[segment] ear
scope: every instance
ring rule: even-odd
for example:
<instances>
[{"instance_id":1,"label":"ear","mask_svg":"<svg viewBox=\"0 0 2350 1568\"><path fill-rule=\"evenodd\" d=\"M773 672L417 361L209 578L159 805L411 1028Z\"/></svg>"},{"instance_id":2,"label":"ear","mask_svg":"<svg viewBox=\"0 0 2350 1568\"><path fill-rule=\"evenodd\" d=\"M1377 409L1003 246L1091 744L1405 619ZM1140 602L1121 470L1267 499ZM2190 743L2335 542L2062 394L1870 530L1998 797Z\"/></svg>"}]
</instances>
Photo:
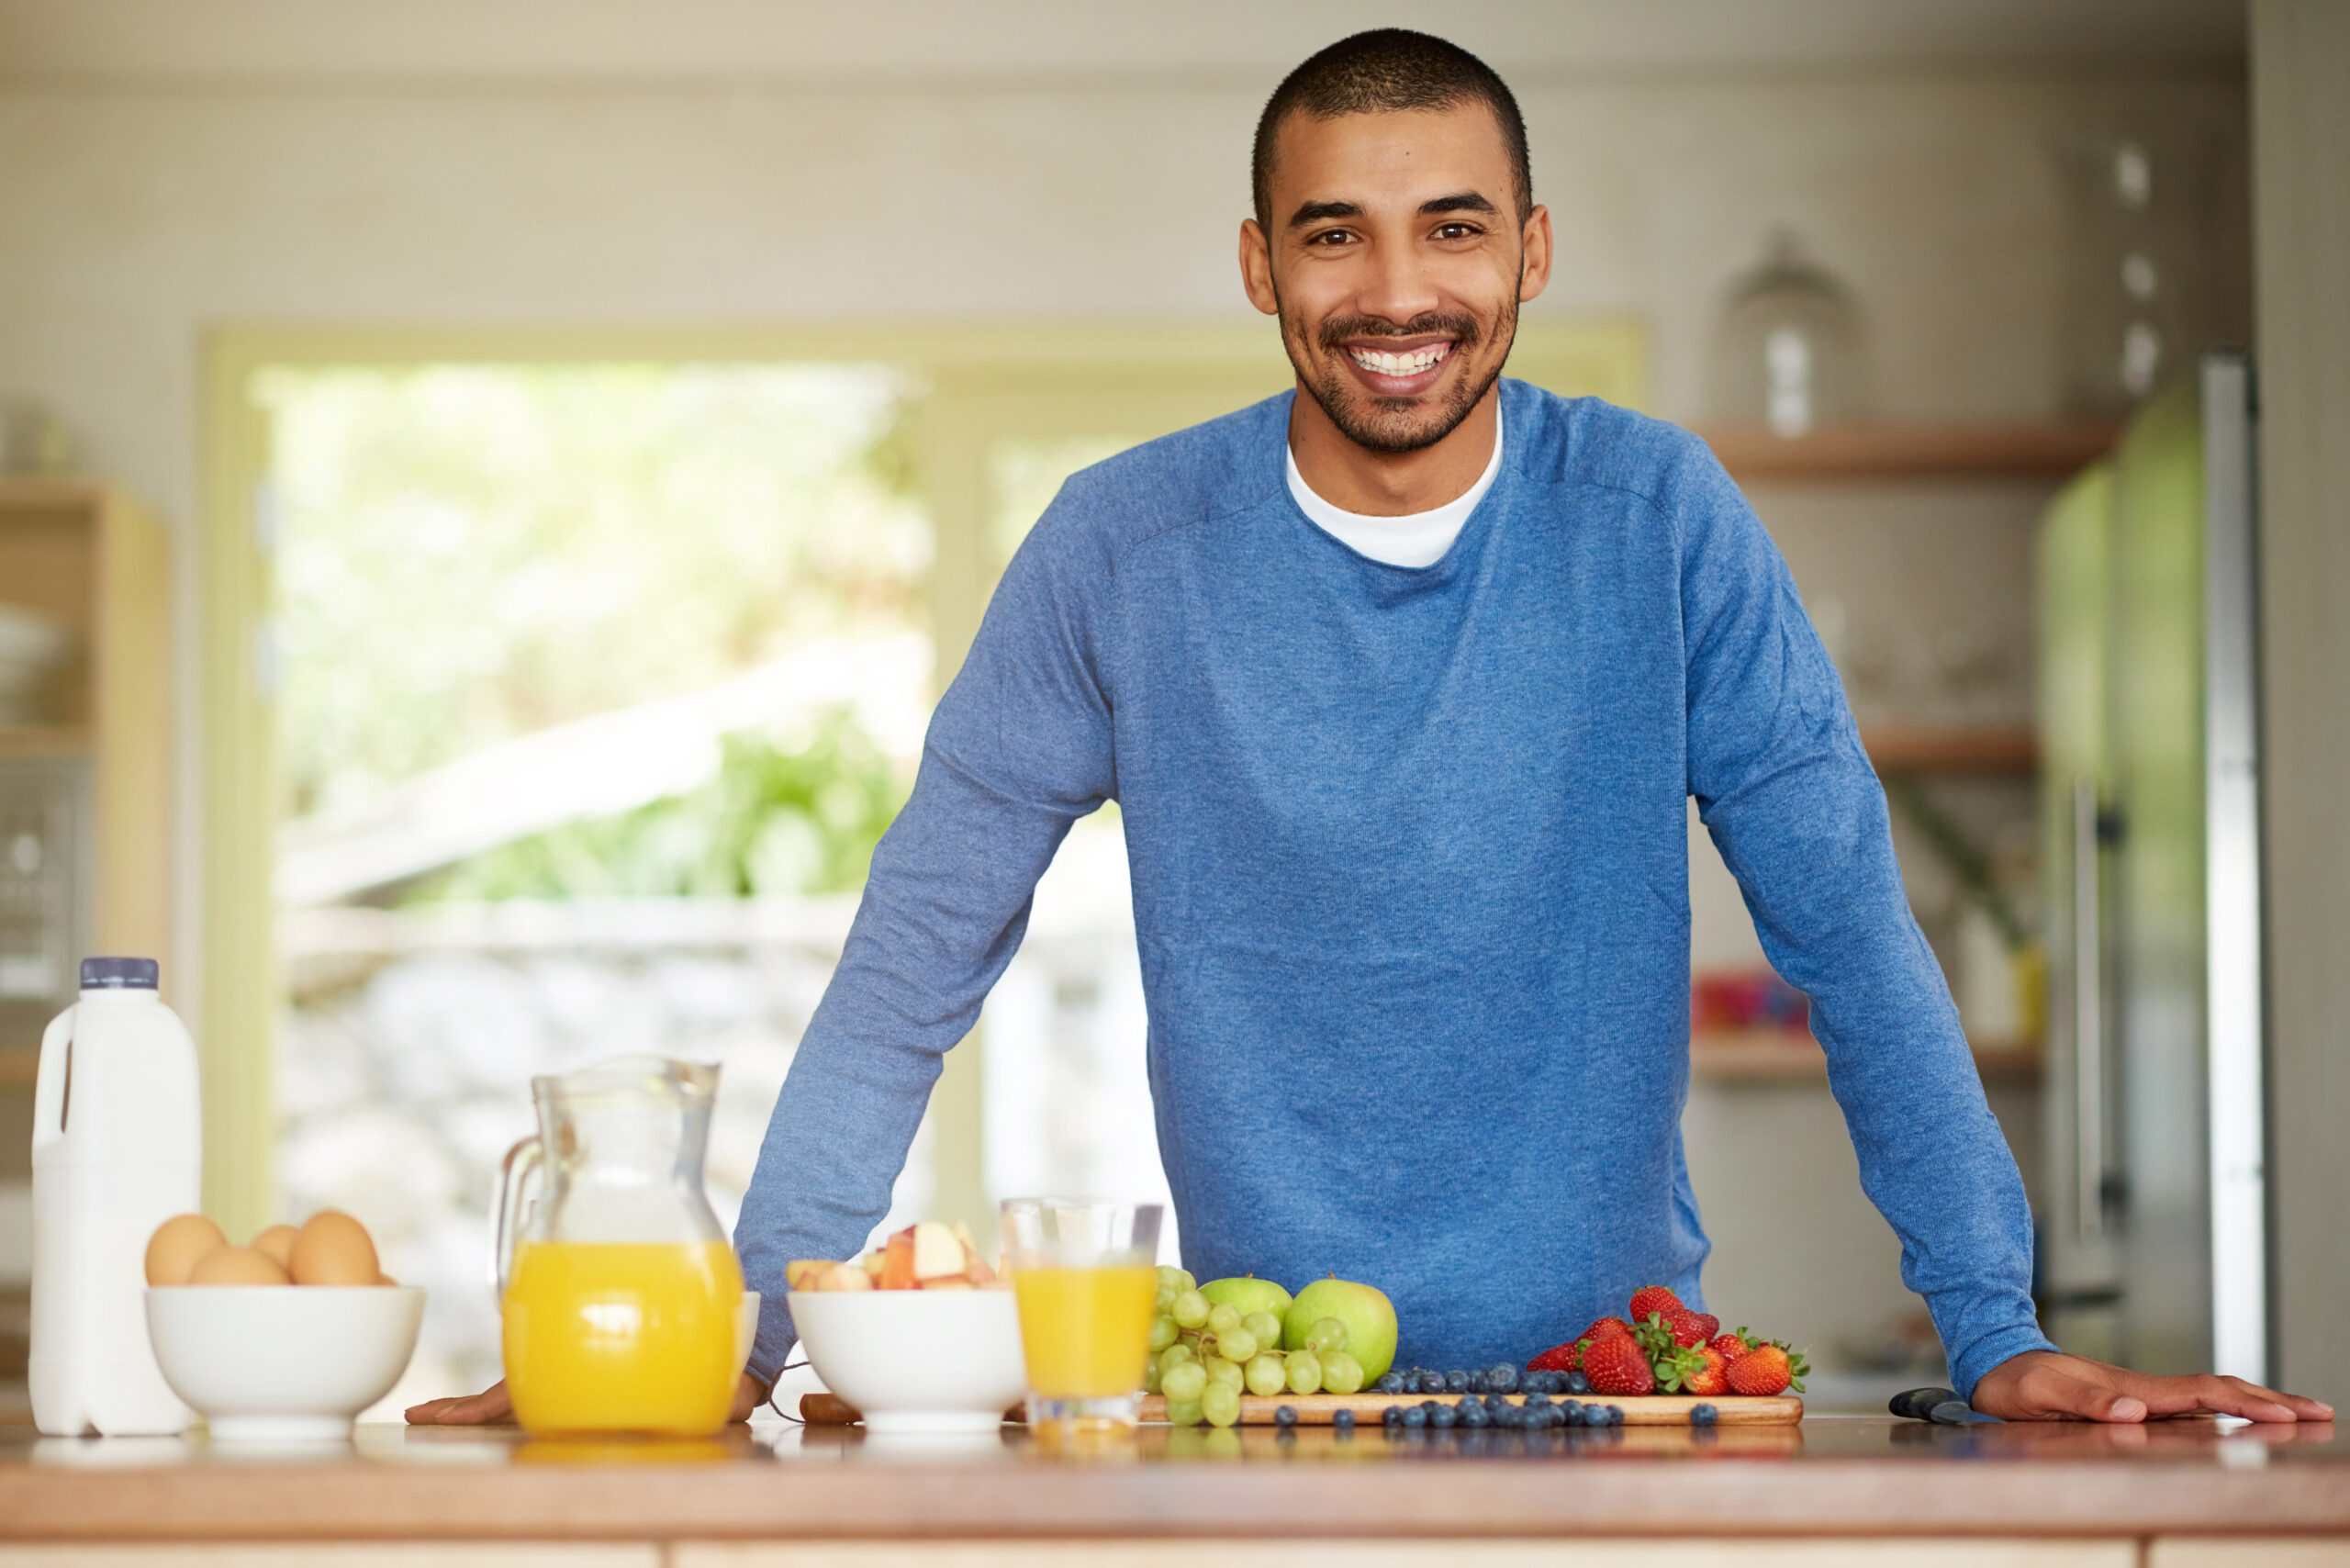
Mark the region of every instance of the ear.
<instances>
[{"instance_id":1,"label":"ear","mask_svg":"<svg viewBox=\"0 0 2350 1568\"><path fill-rule=\"evenodd\" d=\"M1255 218L1244 219L1240 228L1238 257L1244 290L1250 302L1263 314L1276 317L1279 313L1279 300L1272 278L1269 241Z\"/></svg>"},{"instance_id":2,"label":"ear","mask_svg":"<svg viewBox=\"0 0 2350 1568\"><path fill-rule=\"evenodd\" d=\"M1553 238L1550 217L1546 207L1537 206L1528 216L1522 235L1522 257L1519 298L1521 303L1532 300L1542 293L1550 276L1553 256Z\"/></svg>"}]
</instances>

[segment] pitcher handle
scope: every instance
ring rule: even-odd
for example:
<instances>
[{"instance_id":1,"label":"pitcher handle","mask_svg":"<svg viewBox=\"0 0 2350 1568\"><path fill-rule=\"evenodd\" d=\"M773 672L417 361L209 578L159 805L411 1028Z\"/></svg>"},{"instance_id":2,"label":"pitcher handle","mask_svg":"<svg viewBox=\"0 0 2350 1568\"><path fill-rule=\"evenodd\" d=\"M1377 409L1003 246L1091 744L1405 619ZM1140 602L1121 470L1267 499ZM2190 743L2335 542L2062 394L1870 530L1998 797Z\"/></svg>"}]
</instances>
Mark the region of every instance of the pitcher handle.
<instances>
[{"instance_id":1,"label":"pitcher handle","mask_svg":"<svg viewBox=\"0 0 2350 1568\"><path fill-rule=\"evenodd\" d=\"M524 1198L523 1188L543 1179L543 1145L539 1136L532 1135L511 1146L501 1164L493 1232L492 1282L501 1302L511 1275L513 1256L529 1198Z\"/></svg>"},{"instance_id":2,"label":"pitcher handle","mask_svg":"<svg viewBox=\"0 0 2350 1568\"><path fill-rule=\"evenodd\" d=\"M32 1147L37 1151L62 1139L69 1113L69 1092L77 1004L67 1008L46 1026L38 1060Z\"/></svg>"}]
</instances>

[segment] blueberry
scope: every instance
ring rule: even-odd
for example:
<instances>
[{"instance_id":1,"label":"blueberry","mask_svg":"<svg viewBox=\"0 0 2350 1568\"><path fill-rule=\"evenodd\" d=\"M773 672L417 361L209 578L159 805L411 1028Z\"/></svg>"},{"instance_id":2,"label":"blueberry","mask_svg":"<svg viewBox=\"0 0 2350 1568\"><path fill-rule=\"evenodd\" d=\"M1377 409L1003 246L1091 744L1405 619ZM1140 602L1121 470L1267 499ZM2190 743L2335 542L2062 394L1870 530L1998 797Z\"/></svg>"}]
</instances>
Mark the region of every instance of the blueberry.
<instances>
[{"instance_id":1,"label":"blueberry","mask_svg":"<svg viewBox=\"0 0 2350 1568\"><path fill-rule=\"evenodd\" d=\"M1382 1374L1374 1385L1374 1392L1382 1394L1393 1394L1404 1391L1404 1379L1397 1372L1391 1371Z\"/></svg>"},{"instance_id":2,"label":"blueberry","mask_svg":"<svg viewBox=\"0 0 2350 1568\"><path fill-rule=\"evenodd\" d=\"M1298 1420L1298 1413L1293 1406L1285 1404L1279 1406L1274 1413L1276 1425L1282 1427L1294 1427Z\"/></svg>"},{"instance_id":3,"label":"blueberry","mask_svg":"<svg viewBox=\"0 0 2350 1568\"><path fill-rule=\"evenodd\" d=\"M1443 1375L1443 1391L1455 1394L1468 1393L1470 1384L1470 1374L1464 1371L1454 1370Z\"/></svg>"},{"instance_id":4,"label":"blueberry","mask_svg":"<svg viewBox=\"0 0 2350 1568\"><path fill-rule=\"evenodd\" d=\"M1592 1392L1588 1379L1581 1371L1571 1371L1563 1373L1559 1391L1572 1394L1584 1394Z\"/></svg>"},{"instance_id":5,"label":"blueberry","mask_svg":"<svg viewBox=\"0 0 2350 1568\"><path fill-rule=\"evenodd\" d=\"M1356 1425L1356 1417L1353 1409L1341 1407L1333 1413L1332 1425L1335 1429L1343 1432L1351 1431Z\"/></svg>"},{"instance_id":6,"label":"blueberry","mask_svg":"<svg viewBox=\"0 0 2350 1568\"><path fill-rule=\"evenodd\" d=\"M1400 1425L1406 1428L1419 1428L1427 1426L1429 1418L1428 1408L1420 1405L1403 1409L1400 1418Z\"/></svg>"},{"instance_id":7,"label":"blueberry","mask_svg":"<svg viewBox=\"0 0 2350 1568\"><path fill-rule=\"evenodd\" d=\"M1569 1424L1580 1424L1584 1408L1579 1401L1570 1398L1557 1407L1561 1410Z\"/></svg>"},{"instance_id":8,"label":"blueberry","mask_svg":"<svg viewBox=\"0 0 2350 1568\"><path fill-rule=\"evenodd\" d=\"M1453 1407L1438 1406L1427 1412L1427 1421L1430 1428L1439 1429L1453 1428L1458 1418Z\"/></svg>"},{"instance_id":9,"label":"blueberry","mask_svg":"<svg viewBox=\"0 0 2350 1568\"><path fill-rule=\"evenodd\" d=\"M1611 1405L1606 1407L1608 1425L1615 1427L1620 1427L1626 1424L1626 1414L1621 1406Z\"/></svg>"},{"instance_id":10,"label":"blueberry","mask_svg":"<svg viewBox=\"0 0 2350 1568\"><path fill-rule=\"evenodd\" d=\"M1548 1390L1537 1389L1528 1393L1525 1397L1525 1406L1529 1408L1540 1408L1546 1406L1550 1403Z\"/></svg>"},{"instance_id":11,"label":"blueberry","mask_svg":"<svg viewBox=\"0 0 2350 1568\"><path fill-rule=\"evenodd\" d=\"M1465 1428L1483 1428L1489 1424L1487 1415L1482 1406L1464 1400L1456 1414L1457 1425Z\"/></svg>"},{"instance_id":12,"label":"blueberry","mask_svg":"<svg viewBox=\"0 0 2350 1568\"><path fill-rule=\"evenodd\" d=\"M1716 1407L1710 1404L1701 1403L1692 1407L1689 1416L1692 1427L1706 1428L1714 1426L1718 1420L1718 1413Z\"/></svg>"},{"instance_id":13,"label":"blueberry","mask_svg":"<svg viewBox=\"0 0 2350 1568\"><path fill-rule=\"evenodd\" d=\"M1402 1406L1392 1405L1384 1407L1382 1413L1382 1425L1391 1427L1399 1426L1403 1423L1404 1410Z\"/></svg>"},{"instance_id":14,"label":"blueberry","mask_svg":"<svg viewBox=\"0 0 2350 1568\"><path fill-rule=\"evenodd\" d=\"M1445 1378L1442 1372L1423 1368L1418 1373L1416 1391L1424 1394L1436 1394L1445 1392Z\"/></svg>"},{"instance_id":15,"label":"blueberry","mask_svg":"<svg viewBox=\"0 0 2350 1568\"><path fill-rule=\"evenodd\" d=\"M1554 1392L1550 1372L1538 1370L1528 1370L1518 1378L1518 1390L1528 1394Z\"/></svg>"},{"instance_id":16,"label":"blueberry","mask_svg":"<svg viewBox=\"0 0 2350 1568\"><path fill-rule=\"evenodd\" d=\"M1516 1393L1519 1385L1517 1370L1513 1364L1502 1363L1494 1366L1485 1374L1488 1384L1494 1392L1503 1394Z\"/></svg>"},{"instance_id":17,"label":"blueberry","mask_svg":"<svg viewBox=\"0 0 2350 1568\"><path fill-rule=\"evenodd\" d=\"M1481 1395L1490 1392L1491 1386L1487 1374L1482 1372L1473 1372L1469 1374L1467 1386L1469 1393Z\"/></svg>"}]
</instances>

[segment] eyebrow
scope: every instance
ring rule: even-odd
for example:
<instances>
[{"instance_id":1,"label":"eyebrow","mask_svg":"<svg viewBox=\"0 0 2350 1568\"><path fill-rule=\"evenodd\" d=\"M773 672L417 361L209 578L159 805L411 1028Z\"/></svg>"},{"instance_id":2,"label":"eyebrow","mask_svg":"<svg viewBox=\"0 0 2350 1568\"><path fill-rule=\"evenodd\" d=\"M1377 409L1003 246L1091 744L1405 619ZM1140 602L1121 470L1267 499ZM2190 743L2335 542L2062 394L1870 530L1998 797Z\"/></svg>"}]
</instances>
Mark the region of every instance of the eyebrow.
<instances>
[{"instance_id":1,"label":"eyebrow","mask_svg":"<svg viewBox=\"0 0 2350 1568\"><path fill-rule=\"evenodd\" d=\"M1417 209L1417 215L1423 217L1462 211L1494 214L1499 211L1493 203L1473 190L1448 195L1424 201ZM1355 218L1364 216L1364 209L1358 204L1348 201L1316 201L1303 204L1289 219L1287 227L1292 229L1315 222L1340 218Z\"/></svg>"}]
</instances>

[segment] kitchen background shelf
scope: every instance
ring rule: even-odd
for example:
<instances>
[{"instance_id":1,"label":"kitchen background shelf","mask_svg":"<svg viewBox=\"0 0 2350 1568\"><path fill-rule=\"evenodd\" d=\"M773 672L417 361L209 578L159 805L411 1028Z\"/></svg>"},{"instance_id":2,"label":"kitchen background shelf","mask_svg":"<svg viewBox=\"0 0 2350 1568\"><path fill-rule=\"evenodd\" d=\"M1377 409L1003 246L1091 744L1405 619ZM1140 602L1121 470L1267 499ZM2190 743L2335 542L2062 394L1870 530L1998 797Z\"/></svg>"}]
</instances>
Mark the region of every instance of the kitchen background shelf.
<instances>
[{"instance_id":1,"label":"kitchen background shelf","mask_svg":"<svg viewBox=\"0 0 2350 1568\"><path fill-rule=\"evenodd\" d=\"M2036 733L2028 726L1938 726L1870 725L1863 728L1862 742L1878 772L2001 775L2029 777L2038 770L2039 752Z\"/></svg>"},{"instance_id":2,"label":"kitchen background shelf","mask_svg":"<svg viewBox=\"0 0 2350 1568\"><path fill-rule=\"evenodd\" d=\"M1701 432L1733 479L1747 481L2065 478L2109 452L2120 431L2105 422L2020 425L1857 424L1822 427L1799 437L1783 438L1764 429L1718 429Z\"/></svg>"},{"instance_id":3,"label":"kitchen background shelf","mask_svg":"<svg viewBox=\"0 0 2350 1568\"><path fill-rule=\"evenodd\" d=\"M1699 1079L1719 1081L1824 1081L1827 1072L1824 1053L1807 1032L1780 1029L1694 1031L1691 1043L1692 1073ZM2042 1073L2042 1052L2036 1040L1971 1041L1977 1070L1985 1081L2036 1081Z\"/></svg>"}]
</instances>

